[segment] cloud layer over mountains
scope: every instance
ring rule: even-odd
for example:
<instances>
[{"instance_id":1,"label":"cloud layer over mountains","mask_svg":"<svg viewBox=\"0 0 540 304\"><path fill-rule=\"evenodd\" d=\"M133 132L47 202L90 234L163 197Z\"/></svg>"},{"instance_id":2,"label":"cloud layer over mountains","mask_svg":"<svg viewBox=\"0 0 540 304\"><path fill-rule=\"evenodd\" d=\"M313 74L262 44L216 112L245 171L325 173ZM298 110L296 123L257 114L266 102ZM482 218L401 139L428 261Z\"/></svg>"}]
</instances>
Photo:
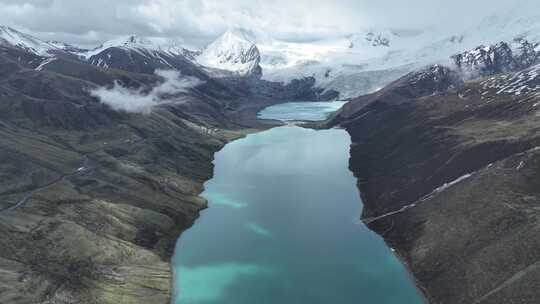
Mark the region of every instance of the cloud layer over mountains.
<instances>
[{"instance_id":1,"label":"cloud layer over mountains","mask_svg":"<svg viewBox=\"0 0 540 304\"><path fill-rule=\"evenodd\" d=\"M174 100L173 95L185 92L203 83L195 77L183 76L177 71L171 70L158 70L154 73L163 78L163 82L153 88L148 93L124 87L119 83L115 83L114 87L110 88L102 87L90 91L92 96L97 97L101 102L110 106L114 109L128 112L145 113L151 111L152 107L161 104L173 102L178 102L178 100Z\"/></svg>"},{"instance_id":2,"label":"cloud layer over mountains","mask_svg":"<svg viewBox=\"0 0 540 304\"><path fill-rule=\"evenodd\" d=\"M359 29L373 27L398 28L426 28L439 27L459 30L475 21L491 14L495 11L506 11L510 6L529 2L534 5L538 1L528 0L475 0L413 0L409 1L393 0L297 0L293 1L283 0L268 1L264 0L230 0L226 1L210 0L99 0L90 1L74 0L0 0L0 17L3 23L31 31L45 39L56 39L84 45L93 45L105 40L121 35L134 34L145 36L182 37L187 44L202 46L230 27L241 27L271 34L276 38L292 41L314 40L332 36L355 32Z\"/></svg>"}]
</instances>

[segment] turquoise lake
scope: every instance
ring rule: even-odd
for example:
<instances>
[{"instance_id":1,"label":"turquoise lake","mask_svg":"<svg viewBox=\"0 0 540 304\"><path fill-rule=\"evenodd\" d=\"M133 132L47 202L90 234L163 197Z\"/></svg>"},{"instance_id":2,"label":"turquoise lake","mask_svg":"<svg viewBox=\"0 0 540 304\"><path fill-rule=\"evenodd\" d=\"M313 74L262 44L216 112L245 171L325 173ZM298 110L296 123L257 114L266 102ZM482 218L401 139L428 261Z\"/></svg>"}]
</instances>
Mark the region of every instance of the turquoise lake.
<instances>
[{"instance_id":1,"label":"turquoise lake","mask_svg":"<svg viewBox=\"0 0 540 304\"><path fill-rule=\"evenodd\" d=\"M193 227L184 233L178 243L173 263L175 279L173 304L350 304L421 304L422 299L403 266L379 236L370 231L359 221L362 205L354 176L348 169L350 138L344 130L336 129L318 131L292 126L284 126L249 136L231 143L216 154L214 178L206 183L203 195L209 202L209 208L203 212ZM264 118L291 120L299 106L295 103L276 106L261 113L271 113L271 117L260 115ZM312 106L313 113L302 115L321 119L328 115L327 107Z\"/></svg>"},{"instance_id":2,"label":"turquoise lake","mask_svg":"<svg viewBox=\"0 0 540 304\"><path fill-rule=\"evenodd\" d=\"M346 102L340 101L335 101L333 102L293 102L285 103L265 108L258 114L258 118L265 119L271 119L285 121L318 121L326 119L327 116L341 108Z\"/></svg>"}]
</instances>

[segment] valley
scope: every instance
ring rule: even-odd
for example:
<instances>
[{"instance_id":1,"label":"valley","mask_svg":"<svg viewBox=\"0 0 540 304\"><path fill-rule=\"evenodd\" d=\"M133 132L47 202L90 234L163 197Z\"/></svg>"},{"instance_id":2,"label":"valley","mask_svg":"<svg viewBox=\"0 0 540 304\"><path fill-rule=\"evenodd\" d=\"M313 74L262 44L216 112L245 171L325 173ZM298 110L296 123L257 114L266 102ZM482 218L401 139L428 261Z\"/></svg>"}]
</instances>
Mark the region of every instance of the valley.
<instances>
[{"instance_id":1,"label":"valley","mask_svg":"<svg viewBox=\"0 0 540 304\"><path fill-rule=\"evenodd\" d=\"M205 27L180 37L151 23L144 27L125 26L141 35L90 32L74 36L100 42L83 46L50 39L55 32L39 32L40 39L23 28L0 25L0 303L29 304L210 303L370 303L496 304L540 302L539 231L540 189L540 46L538 4L525 0L499 12L487 7L463 29L461 25L419 28L371 26L343 31L328 26L301 38L288 30L276 34L245 26L204 22ZM14 15L38 8L28 4ZM204 41L195 48L185 41ZM148 8L130 13L155 12Z\"/></svg>"},{"instance_id":2,"label":"valley","mask_svg":"<svg viewBox=\"0 0 540 304\"><path fill-rule=\"evenodd\" d=\"M183 231L192 225L200 210L206 208L206 202L198 196L203 191L203 183L212 176L214 154L228 142L256 130L268 128L255 122L255 113L286 95L270 97L278 90L270 88L261 95L231 89L235 84L212 79L189 62L181 69L185 74L200 79L196 87L166 95L164 104L154 106L145 113L116 111L91 94L92 90L105 86L111 91L115 88L130 98L149 100L145 94L166 81L156 74L138 72L137 63L118 69L97 67L70 57L59 57L43 65L43 57L15 47L1 46L0 51L0 205L0 244L0 303L165 303L170 301L172 278L170 263L176 240ZM279 94L288 94L286 89Z\"/></svg>"},{"instance_id":3,"label":"valley","mask_svg":"<svg viewBox=\"0 0 540 304\"><path fill-rule=\"evenodd\" d=\"M184 233L178 241L173 264L175 271L175 303L328 303L351 303L360 300L372 303L393 303L422 304L423 300L403 266L381 239L358 221L362 206L354 179L347 167L350 141L346 131L339 129L314 131L297 126L287 125L255 134L228 144L216 154L214 176L206 184L202 196L208 200L208 210L203 211L193 227ZM298 112L298 103L287 103L267 108L259 114L262 119L298 120L308 116L322 121L329 113L317 103L304 102L306 109Z\"/></svg>"}]
</instances>

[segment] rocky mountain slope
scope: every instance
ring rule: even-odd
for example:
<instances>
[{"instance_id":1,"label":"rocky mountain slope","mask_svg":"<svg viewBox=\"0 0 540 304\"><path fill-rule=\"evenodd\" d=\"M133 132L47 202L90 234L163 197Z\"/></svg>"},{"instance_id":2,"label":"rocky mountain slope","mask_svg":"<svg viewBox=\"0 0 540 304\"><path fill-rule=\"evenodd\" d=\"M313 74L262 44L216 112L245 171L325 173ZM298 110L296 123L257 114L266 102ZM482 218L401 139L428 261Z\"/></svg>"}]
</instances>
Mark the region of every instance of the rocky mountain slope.
<instances>
[{"instance_id":1,"label":"rocky mountain slope","mask_svg":"<svg viewBox=\"0 0 540 304\"><path fill-rule=\"evenodd\" d=\"M187 74L191 75L201 70L192 63L194 56L198 53L183 48L178 42L155 39L145 38L134 36L130 36L106 42L100 46L92 50L73 53L89 63L104 68L113 68L131 71L141 73L152 73L157 69L172 69L179 70ZM203 73L198 73L199 78Z\"/></svg>"},{"instance_id":2,"label":"rocky mountain slope","mask_svg":"<svg viewBox=\"0 0 540 304\"><path fill-rule=\"evenodd\" d=\"M176 97L186 101L180 105L155 109L148 115L115 112L89 95L87 89L120 79L133 87L146 87L158 81L157 77L111 69L107 70L57 59L49 68L57 67L56 71L38 71L33 68L44 58L14 49L0 49L0 156L2 160L0 184L0 242L3 248L0 252L0 303L168 303L171 276L168 262L177 236L188 227L205 203L196 196L202 189L202 182L211 175L212 154L230 137L214 128L236 128L228 122L217 100L195 92ZM70 75L62 74L61 67L69 65Z\"/></svg>"},{"instance_id":3,"label":"rocky mountain slope","mask_svg":"<svg viewBox=\"0 0 540 304\"><path fill-rule=\"evenodd\" d=\"M434 66L409 74L376 93L354 99L332 118L330 126L339 125L347 129L352 139L350 167L357 177L364 203L363 220L387 241L405 261L430 303L537 303L540 299L540 294L536 286L540 279L538 260L540 256L540 244L537 240L540 202L539 182L540 178L540 137L539 129L540 81L538 64L513 72L503 71L518 69L512 56L507 56L508 69L500 65L488 65L487 74L502 72L491 76L472 79L457 70L442 66ZM492 48L480 48L465 54L478 54L479 62L489 63L498 62L486 54L509 54L504 43ZM473 58L467 55L455 58Z\"/></svg>"},{"instance_id":4,"label":"rocky mountain slope","mask_svg":"<svg viewBox=\"0 0 540 304\"><path fill-rule=\"evenodd\" d=\"M116 66L97 66L75 56L41 54L18 44L4 43L0 48L0 235L0 303L168 303L170 299L171 273L169 262L177 237L191 225L206 202L199 198L203 182L211 177L213 154L228 141L243 135L254 124L254 114L261 108L290 96L300 97L314 92L309 84L284 87L280 84L240 78L214 79L192 61L184 61L174 69L182 72L182 77L198 78L195 87L170 94L160 94L166 100L143 114L115 111L92 93L98 88L128 92L130 98L144 97L167 80L135 63L119 61ZM101 52L104 57L119 58L149 55L126 46L107 48Z\"/></svg>"},{"instance_id":5,"label":"rocky mountain slope","mask_svg":"<svg viewBox=\"0 0 540 304\"><path fill-rule=\"evenodd\" d=\"M0 45L5 45L13 46L36 55L45 56L51 56L58 52L63 51L57 45L51 44L29 35L16 30L10 27L4 26L0 26Z\"/></svg>"},{"instance_id":6,"label":"rocky mountain slope","mask_svg":"<svg viewBox=\"0 0 540 304\"><path fill-rule=\"evenodd\" d=\"M472 50L467 51L452 56L452 60L456 67L469 78L473 79L482 76L487 76L505 72L515 71L530 67L532 65L539 62L540 58L540 42L532 43L525 39L521 38L517 38L510 42L500 42L496 44L487 46L480 46Z\"/></svg>"}]
</instances>

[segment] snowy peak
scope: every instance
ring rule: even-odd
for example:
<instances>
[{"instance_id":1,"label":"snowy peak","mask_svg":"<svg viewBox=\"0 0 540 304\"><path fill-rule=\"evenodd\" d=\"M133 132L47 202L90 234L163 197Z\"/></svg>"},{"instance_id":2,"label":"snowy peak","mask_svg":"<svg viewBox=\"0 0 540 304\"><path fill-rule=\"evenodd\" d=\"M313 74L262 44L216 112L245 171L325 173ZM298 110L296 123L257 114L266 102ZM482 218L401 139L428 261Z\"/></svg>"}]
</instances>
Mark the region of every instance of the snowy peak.
<instances>
[{"instance_id":1,"label":"snowy peak","mask_svg":"<svg viewBox=\"0 0 540 304\"><path fill-rule=\"evenodd\" d=\"M77 53L85 52L86 50L73 45L69 44L59 41L47 41L47 43L58 49L68 53L74 54Z\"/></svg>"},{"instance_id":2,"label":"snowy peak","mask_svg":"<svg viewBox=\"0 0 540 304\"><path fill-rule=\"evenodd\" d=\"M375 47L380 46L384 46L388 47L390 44L390 39L380 34L376 34L372 32L368 32L366 35L365 40L373 46Z\"/></svg>"},{"instance_id":3,"label":"snowy peak","mask_svg":"<svg viewBox=\"0 0 540 304\"><path fill-rule=\"evenodd\" d=\"M197 59L198 63L204 66L234 72L243 75L251 75L260 76L262 71L259 65L261 58L260 52L255 43L256 37L252 32L240 29L226 31L212 43L204 49L202 53Z\"/></svg>"},{"instance_id":4,"label":"snowy peak","mask_svg":"<svg viewBox=\"0 0 540 304\"><path fill-rule=\"evenodd\" d=\"M206 73L192 61L200 53L188 50L182 47L181 42L177 40L167 38L151 37L144 37L131 35L112 40L106 42L94 49L75 53L81 59L93 65L106 69L118 69L138 73L152 74L157 70L161 69L166 70L175 70L179 71L183 74L197 77L202 79L207 77Z\"/></svg>"},{"instance_id":5,"label":"snowy peak","mask_svg":"<svg viewBox=\"0 0 540 304\"><path fill-rule=\"evenodd\" d=\"M379 47L388 48L391 46L393 40L400 37L399 35L391 31L379 31L369 30L367 31L349 35L347 37L349 41L349 47L350 49L370 47L379 48Z\"/></svg>"},{"instance_id":6,"label":"snowy peak","mask_svg":"<svg viewBox=\"0 0 540 304\"><path fill-rule=\"evenodd\" d=\"M499 73L519 70L527 68L537 63L540 58L540 51L538 43L531 43L524 39L514 39L511 43L503 42L488 46L480 46L472 50L468 51L452 56L452 60L458 69L469 74L469 78L492 75Z\"/></svg>"},{"instance_id":7,"label":"snowy peak","mask_svg":"<svg viewBox=\"0 0 540 304\"><path fill-rule=\"evenodd\" d=\"M154 39L132 35L128 35L130 36L123 37L105 42L98 48L105 48L116 47L123 48L121 47L130 48L140 48L155 49L159 49L165 46L169 46L174 45L174 41L168 41L164 39Z\"/></svg>"},{"instance_id":8,"label":"snowy peak","mask_svg":"<svg viewBox=\"0 0 540 304\"><path fill-rule=\"evenodd\" d=\"M128 37L123 43L125 45L152 45L152 42L148 39L140 37L133 35L129 36Z\"/></svg>"},{"instance_id":9,"label":"snowy peak","mask_svg":"<svg viewBox=\"0 0 540 304\"><path fill-rule=\"evenodd\" d=\"M389 32L388 33L372 31L367 31L366 33L358 34L354 34L349 36L350 43L349 46L350 49L357 48L361 46L364 47L368 46L375 47L389 47L394 34Z\"/></svg>"},{"instance_id":10,"label":"snowy peak","mask_svg":"<svg viewBox=\"0 0 540 304\"><path fill-rule=\"evenodd\" d=\"M21 49L28 52L41 56L52 56L55 52L62 51L54 45L41 40L37 38L27 34L21 32L10 27L4 26L0 26L0 45L9 46Z\"/></svg>"},{"instance_id":11,"label":"snowy peak","mask_svg":"<svg viewBox=\"0 0 540 304\"><path fill-rule=\"evenodd\" d=\"M105 42L100 46L94 49L82 52L79 52L79 55L87 59L97 55L111 48L119 48L124 50L151 53L163 53L170 56L185 56L191 59L197 54L197 52L191 51L183 47L181 42L174 39L142 37L134 35L128 35L130 36L123 37Z\"/></svg>"},{"instance_id":12,"label":"snowy peak","mask_svg":"<svg viewBox=\"0 0 540 304\"><path fill-rule=\"evenodd\" d=\"M257 35L252 31L245 29L240 28L236 28L227 31L221 35L222 36L217 39L230 40L234 40L238 39L244 41L254 44L257 42Z\"/></svg>"}]
</instances>

